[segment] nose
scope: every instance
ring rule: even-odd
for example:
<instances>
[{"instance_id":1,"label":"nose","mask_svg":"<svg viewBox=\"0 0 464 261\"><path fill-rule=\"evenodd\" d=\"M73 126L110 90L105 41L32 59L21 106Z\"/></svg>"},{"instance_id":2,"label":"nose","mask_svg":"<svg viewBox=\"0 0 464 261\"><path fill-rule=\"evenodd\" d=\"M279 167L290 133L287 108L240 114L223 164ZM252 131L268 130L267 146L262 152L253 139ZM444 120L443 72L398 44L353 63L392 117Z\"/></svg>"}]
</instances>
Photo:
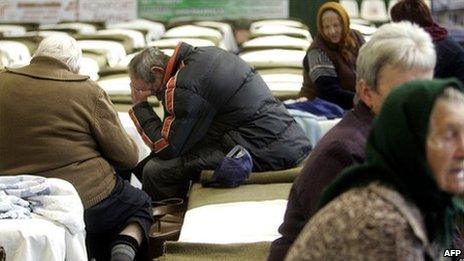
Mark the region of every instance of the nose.
<instances>
[{"instance_id":1,"label":"nose","mask_svg":"<svg viewBox=\"0 0 464 261\"><path fill-rule=\"evenodd\" d=\"M332 36L335 34L335 30L334 27L330 27L328 31L328 33L331 37Z\"/></svg>"}]
</instances>

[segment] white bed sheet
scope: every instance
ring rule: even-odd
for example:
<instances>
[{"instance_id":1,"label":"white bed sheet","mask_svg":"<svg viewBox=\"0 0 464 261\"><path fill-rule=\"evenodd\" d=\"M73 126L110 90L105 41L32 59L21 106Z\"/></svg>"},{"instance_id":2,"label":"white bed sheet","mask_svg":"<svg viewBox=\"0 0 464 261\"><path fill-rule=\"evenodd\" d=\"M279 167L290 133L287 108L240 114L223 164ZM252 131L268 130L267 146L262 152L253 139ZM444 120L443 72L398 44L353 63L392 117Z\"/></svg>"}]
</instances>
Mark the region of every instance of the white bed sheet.
<instances>
[{"instance_id":1,"label":"white bed sheet","mask_svg":"<svg viewBox=\"0 0 464 261\"><path fill-rule=\"evenodd\" d=\"M139 161L145 158L149 155L151 151L149 147L144 143L137 130L132 120L127 112L118 112L118 115L122 125L126 132L135 142L138 148L139 152Z\"/></svg>"},{"instance_id":2,"label":"white bed sheet","mask_svg":"<svg viewBox=\"0 0 464 261\"><path fill-rule=\"evenodd\" d=\"M186 212L179 240L181 242L226 244L235 243L246 243L268 241L273 241L281 236L278 231L278 227L282 224L287 204L287 200L281 199L275 200L244 202L239 202L209 205L204 206L192 209Z\"/></svg>"},{"instance_id":3,"label":"white bed sheet","mask_svg":"<svg viewBox=\"0 0 464 261\"><path fill-rule=\"evenodd\" d=\"M323 120L317 122L319 123L321 130L321 137L323 136L341 120L341 118L335 118L337 119Z\"/></svg>"},{"instance_id":4,"label":"white bed sheet","mask_svg":"<svg viewBox=\"0 0 464 261\"><path fill-rule=\"evenodd\" d=\"M33 219L0 219L0 246L4 247L6 254L7 261L34 261L38 260L57 261L76 261L87 260L87 256L85 244L85 231L72 235L64 226L45 219L33 213Z\"/></svg>"}]
</instances>

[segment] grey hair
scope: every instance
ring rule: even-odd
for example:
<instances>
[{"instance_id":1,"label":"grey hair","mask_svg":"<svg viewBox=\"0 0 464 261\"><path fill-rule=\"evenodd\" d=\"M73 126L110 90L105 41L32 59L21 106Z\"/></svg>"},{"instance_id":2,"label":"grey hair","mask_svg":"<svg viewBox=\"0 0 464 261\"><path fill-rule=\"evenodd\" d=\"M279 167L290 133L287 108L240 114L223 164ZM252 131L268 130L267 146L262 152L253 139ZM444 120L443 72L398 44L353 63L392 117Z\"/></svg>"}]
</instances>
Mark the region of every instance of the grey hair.
<instances>
[{"instance_id":1,"label":"grey hair","mask_svg":"<svg viewBox=\"0 0 464 261\"><path fill-rule=\"evenodd\" d=\"M433 70L436 63L436 54L432 40L429 34L418 26L409 22L399 22L386 24L380 27L374 34L369 41L361 47L357 60L357 81L364 79L369 87L376 90L378 73L385 65L396 66L400 67L406 70L416 69L423 70Z\"/></svg>"},{"instance_id":2,"label":"grey hair","mask_svg":"<svg viewBox=\"0 0 464 261\"><path fill-rule=\"evenodd\" d=\"M133 58L130 62L128 66L129 75L134 76L142 80L147 83L152 83L156 80L152 72L152 67L157 66L162 68L166 68L168 61L170 57L162 52L156 47L152 46L147 48L135 56Z\"/></svg>"},{"instance_id":3,"label":"grey hair","mask_svg":"<svg viewBox=\"0 0 464 261\"><path fill-rule=\"evenodd\" d=\"M52 35L42 40L39 45L33 56L33 57L40 56L47 56L52 57L61 61L68 65L72 72L78 73L80 68L80 60L82 56L82 51L75 39L69 36L65 35Z\"/></svg>"},{"instance_id":4,"label":"grey hair","mask_svg":"<svg viewBox=\"0 0 464 261\"><path fill-rule=\"evenodd\" d=\"M435 104L441 101L449 103L453 103L464 104L464 93L453 87L446 87L443 92L438 97L435 102Z\"/></svg>"}]
</instances>

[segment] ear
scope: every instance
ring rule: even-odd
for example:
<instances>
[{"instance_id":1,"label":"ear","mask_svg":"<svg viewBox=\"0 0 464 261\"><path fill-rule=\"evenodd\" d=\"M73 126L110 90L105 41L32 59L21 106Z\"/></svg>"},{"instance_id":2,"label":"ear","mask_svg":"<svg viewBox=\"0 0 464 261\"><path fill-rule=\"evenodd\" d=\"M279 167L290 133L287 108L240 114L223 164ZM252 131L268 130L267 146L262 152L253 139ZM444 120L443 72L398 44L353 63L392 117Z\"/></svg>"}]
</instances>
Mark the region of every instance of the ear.
<instances>
[{"instance_id":1,"label":"ear","mask_svg":"<svg viewBox=\"0 0 464 261\"><path fill-rule=\"evenodd\" d=\"M165 70L164 68L158 66L154 66L152 67L151 68L151 72L155 74L158 73L164 74Z\"/></svg>"},{"instance_id":2,"label":"ear","mask_svg":"<svg viewBox=\"0 0 464 261\"><path fill-rule=\"evenodd\" d=\"M164 78L165 70L164 68L158 66L154 66L152 67L151 68L151 73L154 75L155 79L159 79L162 80Z\"/></svg>"},{"instance_id":3,"label":"ear","mask_svg":"<svg viewBox=\"0 0 464 261\"><path fill-rule=\"evenodd\" d=\"M356 91L361 101L362 101L370 108L372 108L373 104L373 100L372 93L373 92L370 87L366 82L364 79L360 79L357 83L356 87Z\"/></svg>"}]
</instances>

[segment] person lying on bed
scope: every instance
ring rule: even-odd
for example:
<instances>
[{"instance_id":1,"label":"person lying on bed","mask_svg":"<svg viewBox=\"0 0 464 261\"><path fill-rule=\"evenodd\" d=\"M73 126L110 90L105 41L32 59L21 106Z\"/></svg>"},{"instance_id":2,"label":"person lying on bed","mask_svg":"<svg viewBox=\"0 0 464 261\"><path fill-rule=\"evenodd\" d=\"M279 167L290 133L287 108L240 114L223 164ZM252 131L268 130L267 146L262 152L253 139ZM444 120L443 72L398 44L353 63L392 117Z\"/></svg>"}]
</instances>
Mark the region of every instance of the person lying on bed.
<instances>
[{"instance_id":1,"label":"person lying on bed","mask_svg":"<svg viewBox=\"0 0 464 261\"><path fill-rule=\"evenodd\" d=\"M374 115L379 113L383 100L390 91L401 84L414 79L431 79L436 61L436 56L430 36L422 29L408 22L393 24L388 24L379 28L370 41L361 47L357 61L357 95L360 100L353 110L347 113L340 122L327 133L319 142L312 152L300 174L296 179L291 190L283 224L278 228L282 236L272 243L269 260L283 260L290 246L296 238L306 223L314 213L322 192L329 183L336 178L342 169L355 163L362 163L365 159L364 148Z\"/></svg>"},{"instance_id":2,"label":"person lying on bed","mask_svg":"<svg viewBox=\"0 0 464 261\"><path fill-rule=\"evenodd\" d=\"M172 57L168 56L155 47L149 47L133 58L128 67L134 107L129 112L144 141L152 150L152 154L141 162L134 171L142 181L142 188L155 200L173 197L185 197L191 179L196 179L202 169L215 169L227 153L236 145L241 145L249 152L253 160L253 171L281 170L297 166L310 152L310 142L294 119L288 113L283 104L273 96L263 80L252 67L236 55L215 47L194 47L182 42L176 47ZM160 119L146 100L149 95L154 95L163 103L164 119Z\"/></svg>"},{"instance_id":3,"label":"person lying on bed","mask_svg":"<svg viewBox=\"0 0 464 261\"><path fill-rule=\"evenodd\" d=\"M135 188L115 174L114 167L131 168L137 164L138 158L137 148L134 141L127 135L120 123L118 115L104 90L86 76L77 74L82 52L75 39L68 36L50 36L41 42L29 65L21 68L7 68L0 75L0 175L13 175L30 174L64 179L74 185L84 205L84 219L86 226L86 243L89 258L100 260L132 260L140 246L139 256L146 255L148 234L152 221L150 206L151 200L145 192Z\"/></svg>"}]
</instances>

